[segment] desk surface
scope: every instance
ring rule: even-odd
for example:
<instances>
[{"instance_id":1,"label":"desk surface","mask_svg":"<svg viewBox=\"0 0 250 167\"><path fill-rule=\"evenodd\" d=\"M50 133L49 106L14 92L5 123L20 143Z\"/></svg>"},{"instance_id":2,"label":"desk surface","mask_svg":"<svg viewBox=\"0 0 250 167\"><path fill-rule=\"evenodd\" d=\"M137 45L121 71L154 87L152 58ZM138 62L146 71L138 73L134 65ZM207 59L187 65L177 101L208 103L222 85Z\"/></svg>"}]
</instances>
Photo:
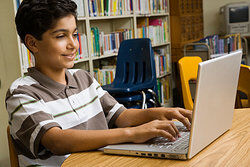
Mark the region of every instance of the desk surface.
<instances>
[{"instance_id":1,"label":"desk surface","mask_svg":"<svg viewBox=\"0 0 250 167\"><path fill-rule=\"evenodd\" d=\"M187 166L191 167L204 166L238 166L245 167L249 166L250 162L250 112L250 108L246 109L239 109L235 110L232 128L227 132L203 150L190 160L185 161L173 160L161 159L147 158L127 156L111 155L104 154L102 151L98 151L75 153L68 157L62 165L62 167L68 167L77 166L81 167L86 166L98 166L102 167L113 166L123 167L156 166L163 166L174 167Z\"/></svg>"}]
</instances>

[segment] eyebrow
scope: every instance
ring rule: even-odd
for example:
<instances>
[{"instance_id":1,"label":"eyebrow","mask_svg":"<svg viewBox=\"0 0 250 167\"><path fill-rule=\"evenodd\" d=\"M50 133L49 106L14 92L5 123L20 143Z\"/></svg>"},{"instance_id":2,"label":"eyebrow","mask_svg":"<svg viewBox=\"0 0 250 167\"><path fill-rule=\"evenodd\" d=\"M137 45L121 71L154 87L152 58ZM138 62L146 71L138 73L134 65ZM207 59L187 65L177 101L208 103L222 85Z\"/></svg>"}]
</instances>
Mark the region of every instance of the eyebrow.
<instances>
[{"instance_id":1,"label":"eyebrow","mask_svg":"<svg viewBox=\"0 0 250 167\"><path fill-rule=\"evenodd\" d=\"M60 32L70 32L66 29L58 29L50 33L53 34ZM73 32L74 32L78 29L76 27Z\"/></svg>"}]
</instances>

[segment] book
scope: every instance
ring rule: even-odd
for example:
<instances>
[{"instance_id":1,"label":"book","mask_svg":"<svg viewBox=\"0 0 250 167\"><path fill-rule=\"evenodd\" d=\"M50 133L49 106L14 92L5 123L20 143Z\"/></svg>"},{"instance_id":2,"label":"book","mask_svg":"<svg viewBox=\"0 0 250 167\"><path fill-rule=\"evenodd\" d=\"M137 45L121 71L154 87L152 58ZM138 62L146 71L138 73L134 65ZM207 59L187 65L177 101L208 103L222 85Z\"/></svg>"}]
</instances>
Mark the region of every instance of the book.
<instances>
[{"instance_id":1,"label":"book","mask_svg":"<svg viewBox=\"0 0 250 167\"><path fill-rule=\"evenodd\" d=\"M83 0L72 0L76 3L77 7L77 16L80 17L84 17L85 15L84 11L84 7Z\"/></svg>"},{"instance_id":2,"label":"book","mask_svg":"<svg viewBox=\"0 0 250 167\"><path fill-rule=\"evenodd\" d=\"M104 7L105 6L104 2L105 4L104 0L101 0L101 9L100 16L104 16Z\"/></svg>"},{"instance_id":3,"label":"book","mask_svg":"<svg viewBox=\"0 0 250 167\"><path fill-rule=\"evenodd\" d=\"M241 43L241 41L240 34L231 34L224 36L214 35L208 36L198 41L198 43L206 43L209 47L210 48L209 52L212 58L215 57L221 56L225 54L225 53L229 53L231 52L242 48ZM197 49L205 49L198 46L194 48Z\"/></svg>"}]
</instances>

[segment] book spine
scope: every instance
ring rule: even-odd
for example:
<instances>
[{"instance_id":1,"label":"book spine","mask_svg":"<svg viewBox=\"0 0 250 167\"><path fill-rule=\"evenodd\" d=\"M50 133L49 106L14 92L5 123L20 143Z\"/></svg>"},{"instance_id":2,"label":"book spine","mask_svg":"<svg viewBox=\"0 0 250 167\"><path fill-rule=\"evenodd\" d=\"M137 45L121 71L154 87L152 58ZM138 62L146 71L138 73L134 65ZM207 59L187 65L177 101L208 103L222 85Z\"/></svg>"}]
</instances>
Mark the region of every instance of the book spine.
<instances>
[{"instance_id":1,"label":"book spine","mask_svg":"<svg viewBox=\"0 0 250 167\"><path fill-rule=\"evenodd\" d=\"M82 37L83 51L83 58L87 58L88 56L87 42L87 39L85 34L83 34Z\"/></svg>"},{"instance_id":2,"label":"book spine","mask_svg":"<svg viewBox=\"0 0 250 167\"><path fill-rule=\"evenodd\" d=\"M93 13L92 0L88 0L88 4L89 14L90 17L93 17Z\"/></svg>"},{"instance_id":3,"label":"book spine","mask_svg":"<svg viewBox=\"0 0 250 167\"><path fill-rule=\"evenodd\" d=\"M91 56L94 57L94 33L92 29L91 32Z\"/></svg>"}]
</instances>

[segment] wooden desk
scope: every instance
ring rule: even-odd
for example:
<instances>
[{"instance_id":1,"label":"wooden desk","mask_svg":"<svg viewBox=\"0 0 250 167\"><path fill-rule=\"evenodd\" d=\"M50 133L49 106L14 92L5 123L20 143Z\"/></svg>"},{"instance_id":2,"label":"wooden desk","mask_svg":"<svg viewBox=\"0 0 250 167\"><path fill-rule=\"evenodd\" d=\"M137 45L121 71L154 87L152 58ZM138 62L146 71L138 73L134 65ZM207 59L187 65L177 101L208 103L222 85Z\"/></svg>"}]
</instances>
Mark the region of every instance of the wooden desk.
<instances>
[{"instance_id":1,"label":"wooden desk","mask_svg":"<svg viewBox=\"0 0 250 167\"><path fill-rule=\"evenodd\" d=\"M231 130L227 132L203 150L190 160L185 161L173 160L161 159L147 158L127 156L111 155L104 154L103 152L99 151L75 153L68 157L62 165L62 167L85 167L83 166L94 167L96 166L101 167L106 167L110 166L115 167L151 167L155 166L157 167L161 166L174 167L182 167L186 166L191 167L202 167L215 166L220 167L224 166L241 167L250 167L250 108L247 109L237 109L234 114L233 123Z\"/></svg>"}]
</instances>

